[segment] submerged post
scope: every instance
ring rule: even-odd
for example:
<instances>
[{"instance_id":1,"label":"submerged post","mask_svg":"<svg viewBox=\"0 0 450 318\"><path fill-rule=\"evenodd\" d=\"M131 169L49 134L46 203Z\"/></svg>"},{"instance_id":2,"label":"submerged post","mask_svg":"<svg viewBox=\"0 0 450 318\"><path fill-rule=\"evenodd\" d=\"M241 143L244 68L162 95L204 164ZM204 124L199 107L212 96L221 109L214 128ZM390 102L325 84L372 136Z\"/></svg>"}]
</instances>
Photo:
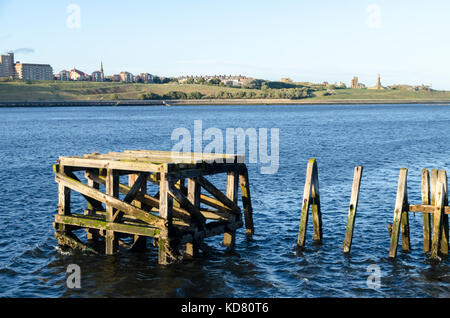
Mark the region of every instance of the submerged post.
<instances>
[{"instance_id":1,"label":"submerged post","mask_svg":"<svg viewBox=\"0 0 450 318\"><path fill-rule=\"evenodd\" d=\"M350 202L347 221L346 232L344 241L343 252L345 253L349 253L351 249L353 235L355 220L356 213L357 209L359 196L360 186L362 176L363 168L362 166L357 166L354 170L354 175Z\"/></svg>"}]
</instances>

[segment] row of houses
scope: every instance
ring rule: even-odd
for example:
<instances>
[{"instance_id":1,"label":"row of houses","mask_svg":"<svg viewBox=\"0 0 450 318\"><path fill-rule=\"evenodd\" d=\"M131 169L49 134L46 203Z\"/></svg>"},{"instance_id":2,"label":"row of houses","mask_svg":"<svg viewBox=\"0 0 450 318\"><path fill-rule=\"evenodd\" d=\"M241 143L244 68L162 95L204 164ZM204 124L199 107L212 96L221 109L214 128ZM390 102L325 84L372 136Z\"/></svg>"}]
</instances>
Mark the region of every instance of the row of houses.
<instances>
[{"instance_id":1,"label":"row of houses","mask_svg":"<svg viewBox=\"0 0 450 318\"><path fill-rule=\"evenodd\" d=\"M75 68L69 71L63 70L54 76L56 80L65 81L84 81L103 82L107 81L112 82L141 83L149 83L153 82L154 76L148 73L142 73L138 75L134 75L131 73L126 71L110 76L104 76L103 64L101 62L101 66L99 71L95 71L90 75L82 71Z\"/></svg>"},{"instance_id":2,"label":"row of houses","mask_svg":"<svg viewBox=\"0 0 450 318\"><path fill-rule=\"evenodd\" d=\"M240 75L236 76L228 75L216 75L210 76L186 76L178 77L177 79L179 84L190 84L197 83L210 82L214 81L219 82L227 86L240 86L247 77Z\"/></svg>"}]
</instances>

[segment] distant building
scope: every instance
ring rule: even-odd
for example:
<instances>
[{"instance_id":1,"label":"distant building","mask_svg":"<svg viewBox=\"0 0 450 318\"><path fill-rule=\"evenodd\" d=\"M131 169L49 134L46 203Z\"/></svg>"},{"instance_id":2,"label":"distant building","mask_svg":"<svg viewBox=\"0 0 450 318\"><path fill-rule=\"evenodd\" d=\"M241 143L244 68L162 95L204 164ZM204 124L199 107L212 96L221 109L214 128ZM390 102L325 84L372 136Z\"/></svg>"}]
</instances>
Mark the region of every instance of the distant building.
<instances>
[{"instance_id":1,"label":"distant building","mask_svg":"<svg viewBox=\"0 0 450 318\"><path fill-rule=\"evenodd\" d=\"M49 80L49 81L53 80L53 70L51 66L47 64L32 64L16 62L15 67L15 78L26 80Z\"/></svg>"},{"instance_id":2,"label":"distant building","mask_svg":"<svg viewBox=\"0 0 450 318\"><path fill-rule=\"evenodd\" d=\"M361 89L361 88L365 88L365 85L361 83L359 83L359 81L358 77L355 76L352 80L351 83L350 88Z\"/></svg>"},{"instance_id":3,"label":"distant building","mask_svg":"<svg viewBox=\"0 0 450 318\"><path fill-rule=\"evenodd\" d=\"M123 82L129 83L133 82L133 74L128 72L122 72L118 75L120 76L120 81Z\"/></svg>"},{"instance_id":4,"label":"distant building","mask_svg":"<svg viewBox=\"0 0 450 318\"><path fill-rule=\"evenodd\" d=\"M101 61L101 66L99 71L96 71L92 73L91 77L92 81L97 82L103 82L104 80L104 78L103 65Z\"/></svg>"},{"instance_id":5,"label":"distant building","mask_svg":"<svg viewBox=\"0 0 450 318\"><path fill-rule=\"evenodd\" d=\"M140 81L142 81L144 83L152 83L153 81L153 75L148 73L141 73L139 76Z\"/></svg>"},{"instance_id":6,"label":"distant building","mask_svg":"<svg viewBox=\"0 0 450 318\"><path fill-rule=\"evenodd\" d=\"M374 90L382 90L386 89L385 87L381 85L381 81L380 74L378 74L378 77L376 86L372 87L367 88L369 89Z\"/></svg>"},{"instance_id":7,"label":"distant building","mask_svg":"<svg viewBox=\"0 0 450 318\"><path fill-rule=\"evenodd\" d=\"M14 77L15 70L14 65L14 53L10 52L5 54L7 55L0 55L0 77Z\"/></svg>"},{"instance_id":8,"label":"distant building","mask_svg":"<svg viewBox=\"0 0 450 318\"><path fill-rule=\"evenodd\" d=\"M70 72L70 79L76 81L86 81L90 79L89 75L81 71L74 68Z\"/></svg>"},{"instance_id":9,"label":"distant building","mask_svg":"<svg viewBox=\"0 0 450 318\"><path fill-rule=\"evenodd\" d=\"M66 70L63 70L59 72L59 75L58 80L63 81L69 81L70 79L70 72Z\"/></svg>"}]
</instances>

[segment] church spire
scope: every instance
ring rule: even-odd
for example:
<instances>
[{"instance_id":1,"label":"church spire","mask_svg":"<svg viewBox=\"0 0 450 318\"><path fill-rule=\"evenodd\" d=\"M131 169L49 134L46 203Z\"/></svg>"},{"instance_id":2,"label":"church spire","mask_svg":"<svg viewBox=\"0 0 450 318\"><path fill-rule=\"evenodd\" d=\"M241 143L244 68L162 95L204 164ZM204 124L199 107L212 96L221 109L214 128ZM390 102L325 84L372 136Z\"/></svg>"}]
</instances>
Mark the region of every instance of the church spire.
<instances>
[{"instance_id":1,"label":"church spire","mask_svg":"<svg viewBox=\"0 0 450 318\"><path fill-rule=\"evenodd\" d=\"M103 65L101 61L101 66L100 71L103 75L104 72L103 69Z\"/></svg>"}]
</instances>

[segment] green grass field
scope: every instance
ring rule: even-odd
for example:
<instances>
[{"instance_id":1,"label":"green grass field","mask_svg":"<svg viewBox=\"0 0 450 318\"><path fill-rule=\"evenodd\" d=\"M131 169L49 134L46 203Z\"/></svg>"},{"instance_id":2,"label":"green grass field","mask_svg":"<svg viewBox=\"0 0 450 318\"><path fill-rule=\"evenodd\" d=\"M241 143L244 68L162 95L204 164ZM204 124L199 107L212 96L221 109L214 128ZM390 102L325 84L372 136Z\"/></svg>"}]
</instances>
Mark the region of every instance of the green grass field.
<instances>
[{"instance_id":1,"label":"green grass field","mask_svg":"<svg viewBox=\"0 0 450 318\"><path fill-rule=\"evenodd\" d=\"M262 91L255 89L247 89L218 86L193 84L138 84L112 83L108 82L100 83L93 82L27 81L5 81L0 83L0 101L47 101L70 100L112 100L114 95L120 100L134 100L139 99L140 95L146 93L154 93L161 96L171 91L178 91L188 94L192 92L199 92L205 96L205 98L213 97L221 92L230 92L235 94L240 91L248 93L253 92L257 95ZM391 90L345 89L336 89L335 94L331 95L325 96L326 91L318 91L313 93L313 97L299 100L300 101L322 101L365 100L441 100L450 100L450 91L431 91Z\"/></svg>"},{"instance_id":2,"label":"green grass field","mask_svg":"<svg viewBox=\"0 0 450 318\"><path fill-rule=\"evenodd\" d=\"M113 95L117 95L118 99L126 100L139 99L139 96L144 93L154 93L162 96L171 91L178 91L186 93L195 92L199 92L204 95L209 96L214 95L222 91L228 92L245 91L258 91L256 90L193 84L158 84L118 83L105 82L101 83L93 82L62 82L56 81L52 82L44 81L33 81L28 84L23 81L11 81L9 82L0 82L0 101L40 101L47 100L51 101L60 100L110 100Z\"/></svg>"}]
</instances>

